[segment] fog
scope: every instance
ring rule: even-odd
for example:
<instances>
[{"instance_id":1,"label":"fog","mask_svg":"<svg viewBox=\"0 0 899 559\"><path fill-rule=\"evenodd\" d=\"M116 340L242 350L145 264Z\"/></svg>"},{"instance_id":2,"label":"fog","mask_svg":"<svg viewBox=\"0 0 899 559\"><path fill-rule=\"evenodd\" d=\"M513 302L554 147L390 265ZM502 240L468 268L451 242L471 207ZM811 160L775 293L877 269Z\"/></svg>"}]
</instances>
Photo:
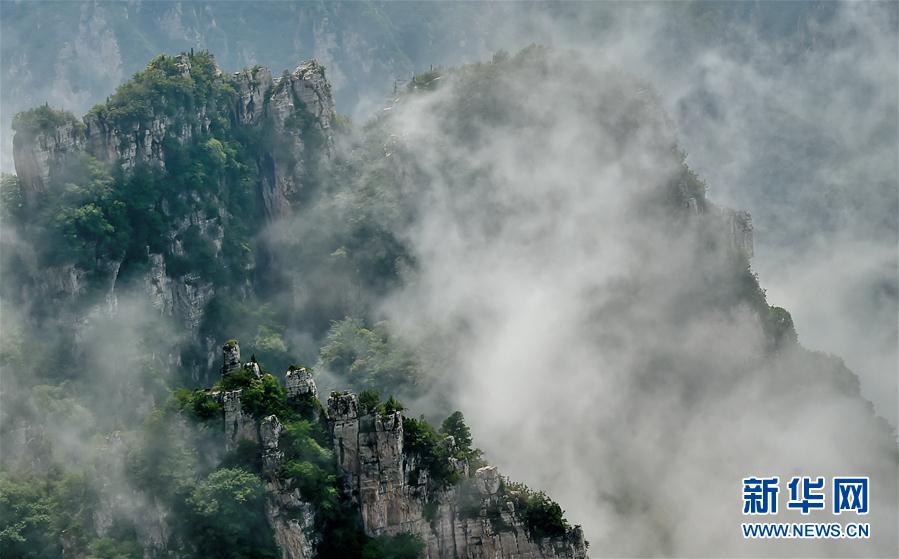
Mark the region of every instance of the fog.
<instances>
[{"instance_id":1,"label":"fog","mask_svg":"<svg viewBox=\"0 0 899 559\"><path fill-rule=\"evenodd\" d=\"M847 555L893 555L896 550L896 454L892 435L853 393L852 379L837 361L789 347L769 356L758 317L746 306L721 304L741 293L725 249L709 243L708 234L727 245L729 229L715 229L712 216L684 224L658 206L657 194L678 169L669 145L674 133L648 86L593 58L557 50L545 67L528 67L490 83L496 97L507 102L499 117L482 119L478 112L494 100L466 89L472 81L448 78L436 92L393 106L390 122L398 144L390 148L422 174L418 223L405 232L419 269L383 309L392 322L419 347L443 356L450 345L454 360L432 364L470 420L478 442L506 473L549 491L585 529L596 556ZM740 480L747 475L832 475L868 471L882 492L871 519L875 535L868 541L748 543L740 537ZM882 371L875 381L891 384Z\"/></svg>"},{"instance_id":2,"label":"fog","mask_svg":"<svg viewBox=\"0 0 899 559\"><path fill-rule=\"evenodd\" d=\"M878 413L896 427L899 366L897 320L897 230L899 219L897 97L899 16L893 3L687 3L598 6L577 4L563 7L555 16L509 19L497 27L510 43L539 42L573 47L612 62L650 81L660 92L660 98L674 122L689 163L709 185L712 198L726 205L751 211L755 227L756 255L753 264L772 303L791 311L803 345L840 356L861 378L863 395L874 403Z\"/></svg>"},{"instance_id":3,"label":"fog","mask_svg":"<svg viewBox=\"0 0 899 559\"><path fill-rule=\"evenodd\" d=\"M417 414L427 401L447 402L466 413L478 446L508 475L548 492L586 532L593 556L897 556L897 457L894 433L877 421L838 361L787 346L772 355L759 317L748 304L732 304L743 292L717 209L689 218L659 200L681 171L675 141L709 189L711 202L752 211L756 249L752 264L771 303L790 310L803 346L841 357L860 378L860 393L893 428L897 423L897 79L896 4L834 4L802 9L791 24L771 24L797 10L791 4L762 4L753 10L708 4L714 17L701 14L695 4L535 4L489 12L490 46L514 52L532 42L553 46L545 72L517 71L488 83L504 102L495 119L482 119L467 78L445 77L435 93L403 97L382 123L394 139L384 150L408 167L412 183L403 187L414 221L391 224L412 250L416 269L404 271L405 285L381 302L344 292L344 279L298 269L300 292L264 294L268 301L300 306L307 300L335 299L333 307L375 307L401 337L419 349L440 390L411 406ZM36 435L10 418L33 420L57 460L73 465L115 455L101 434L134 428L169 392L181 333L139 294L119 293L114 314L104 301L78 331L78 371L43 372L48 380L81 379L36 391L10 367L3 371L3 435L9 445ZM751 475L844 475L872 477L871 541L747 543L739 535L741 478ZM143 503L110 458L107 494L120 501L119 513L139 517ZM267 231L274 243L342 225L300 214L300 218ZM3 342L28 332L27 311L2 303ZM301 327L284 333L291 353L314 355L318 340ZM29 343L6 363L23 365L42 348ZM59 90L58 104L85 103L82 92ZM384 92L360 92L360 103L373 107ZM116 80L121 67L89 69ZM6 246L21 242L4 229ZM22 468L35 457L22 455L15 459ZM98 34L96 49L113 48ZM777 520L801 520L785 512Z\"/></svg>"}]
</instances>

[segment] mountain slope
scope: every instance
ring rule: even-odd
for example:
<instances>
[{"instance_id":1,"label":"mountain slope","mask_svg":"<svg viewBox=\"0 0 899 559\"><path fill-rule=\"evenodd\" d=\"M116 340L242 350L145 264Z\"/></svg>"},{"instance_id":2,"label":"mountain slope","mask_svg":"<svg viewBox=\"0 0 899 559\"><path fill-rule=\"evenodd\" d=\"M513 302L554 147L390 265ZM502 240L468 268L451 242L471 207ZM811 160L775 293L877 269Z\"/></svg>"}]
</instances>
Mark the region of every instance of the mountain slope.
<instances>
[{"instance_id":1,"label":"mountain slope","mask_svg":"<svg viewBox=\"0 0 899 559\"><path fill-rule=\"evenodd\" d=\"M16 177L3 177L3 210L12 227L3 229L4 373L3 439L6 471L32 469L38 478L13 483L24 501L41 479L54 480L42 498L68 513L68 487L95 494L96 506L79 510L77 538L40 537L48 549L120 546L202 555L216 549L273 554L310 547L281 529L264 484L286 483L302 497L285 504L288 526L306 501L342 535L320 540L356 549L407 530L421 534L430 556L445 556L461 532L482 530L484 548L531 554L541 532L511 542L504 524L515 510L572 511L601 553L615 555L745 553L783 555L795 542L759 547L721 537L741 516L729 497L745 472L859 472L877 480L875 538L856 547L805 548L809 554L889 551L895 516L896 453L894 436L859 395L857 380L839 360L802 349L787 310L770 306L751 269L752 227L748 214L715 206L677 145L670 122L651 86L615 68L592 64L575 53L532 47L513 55L498 53L491 62L417 75L379 116L359 129L336 117L323 67L310 60L278 78L259 66L227 76L206 52L159 57L81 120L43 106L16 117ZM562 506L523 488L482 495L473 519L452 520L466 507L463 486L480 478L467 455L469 481L441 493L420 480L415 468L384 467L402 445L436 456L449 439L400 414L392 397L381 415L360 412L381 406L373 390L402 397L410 409L434 418L462 408L501 469L557 494ZM293 426L301 459L290 476L262 477L269 449L262 432L294 421L277 378L254 373L258 362L283 372L288 396L297 358L315 363L319 384L359 392L358 398L335 394L329 409L330 450L320 422ZM201 390L170 395L172 388L208 386L217 376L219 343L242 338L253 356L244 368L239 356L226 360L224 384L215 397ZM694 499L703 506L674 515L690 487L658 480L701 477L710 489ZM249 413L224 451L217 422ZM784 444L833 431L842 437L817 442L815 454ZM548 547L582 555L576 532ZM166 518L188 518L205 540L178 531ZM59 466L80 476L80 485L58 477ZM710 526L699 538L686 537L688 526ZM427 471L446 473L448 461L433 460ZM224 393L239 389L252 397L225 400ZM132 524L144 515L155 520L139 530ZM813 393L816 399L795 400L798 391ZM392 538L386 546L415 544Z\"/></svg>"}]
</instances>

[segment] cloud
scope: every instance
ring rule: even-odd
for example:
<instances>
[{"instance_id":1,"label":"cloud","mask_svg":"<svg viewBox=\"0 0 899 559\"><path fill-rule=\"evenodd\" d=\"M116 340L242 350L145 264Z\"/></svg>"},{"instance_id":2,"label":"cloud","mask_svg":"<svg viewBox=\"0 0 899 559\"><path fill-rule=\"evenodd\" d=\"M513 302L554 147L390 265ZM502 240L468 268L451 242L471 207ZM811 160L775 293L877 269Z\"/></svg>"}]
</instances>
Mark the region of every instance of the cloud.
<instances>
[{"instance_id":1,"label":"cloud","mask_svg":"<svg viewBox=\"0 0 899 559\"><path fill-rule=\"evenodd\" d=\"M756 231L756 255L753 263L772 302L791 310L801 342L811 348L840 355L861 378L863 394L894 427L899 421L899 355L897 351L899 303L896 269L899 265L899 169L896 164L899 141L899 53L897 45L899 11L894 3L685 3L593 6L576 4L497 22L498 41L517 46L533 41L573 48L611 62L652 82L672 119L690 164L709 185L711 196L722 204L751 211Z\"/></svg>"},{"instance_id":2,"label":"cloud","mask_svg":"<svg viewBox=\"0 0 899 559\"><path fill-rule=\"evenodd\" d=\"M710 205L703 215L690 218L665 195L681 175L673 128L651 86L586 54L556 49L541 63L511 61L502 73L483 67L447 77L434 94L412 96L393 108L386 125L397 141L391 150L421 191L415 224L401 232L411 245L419 269L382 309L400 333L420 347L444 355L453 347L455 359L433 364L434 374L448 380L453 400L471 421L476 440L507 474L544 489L560 501L574 522L583 522L594 556L851 555L896 553L896 450L893 435L858 395L855 379L837 360L790 346L773 355L732 249L725 214ZM867 542L745 542L740 535L740 479L748 475L839 475L843 472L866 473L878 481L877 512L869 518L876 536Z\"/></svg>"}]
</instances>

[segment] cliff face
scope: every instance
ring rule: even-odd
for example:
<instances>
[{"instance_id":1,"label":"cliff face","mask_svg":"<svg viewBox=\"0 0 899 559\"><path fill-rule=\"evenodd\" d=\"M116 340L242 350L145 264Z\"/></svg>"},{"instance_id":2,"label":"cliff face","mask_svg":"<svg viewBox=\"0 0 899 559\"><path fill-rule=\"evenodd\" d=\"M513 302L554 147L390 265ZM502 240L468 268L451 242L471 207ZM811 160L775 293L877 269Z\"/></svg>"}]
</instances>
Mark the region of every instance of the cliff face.
<instances>
[{"instance_id":1,"label":"cliff face","mask_svg":"<svg viewBox=\"0 0 899 559\"><path fill-rule=\"evenodd\" d=\"M357 395L350 393L334 393L329 397L324 417L318 403L315 382L307 369L288 370L285 377L287 399L295 409L310 412L313 420L325 422L331 440L341 491L352 502L360 517L365 534L371 537L413 534L420 536L426 547L426 556L431 559L468 558L524 559L551 558L587 558L587 547L581 527L566 528L564 535L549 537L536 536L516 509L516 492L506 487L495 466L482 466L472 473L468 461L450 458L445 466L459 475L457 483L433 484L433 474L418 454L409 450L403 428L403 415L401 411L361 413ZM256 418L244 409L241 390L208 393L223 405L222 418L225 447L235 449L242 440L256 444L261 460L267 493L266 512L283 559L303 559L313 556L317 540L315 510L310 498L297 488L297 481L284 474L283 426L276 414ZM260 374L257 363L240 363L239 347L232 341L224 347L223 376L242 370L254 376ZM456 443L450 435L441 443L452 446Z\"/></svg>"},{"instance_id":2,"label":"cliff face","mask_svg":"<svg viewBox=\"0 0 899 559\"><path fill-rule=\"evenodd\" d=\"M366 533L373 536L411 533L420 535L426 544L428 558L510 558L587 557L583 532L577 526L561 537L534 538L517 514L513 499L502 488L502 481L495 466L484 466L471 473L468 462L453 460L449 467L460 474L461 481L456 485L433 490L427 467L420 463L417 456L404 450L403 413L395 412L385 416L378 413L360 414L357 395L348 393L332 395L328 400L328 420L345 492L359 505ZM447 444L454 444L450 436Z\"/></svg>"},{"instance_id":3,"label":"cliff face","mask_svg":"<svg viewBox=\"0 0 899 559\"><path fill-rule=\"evenodd\" d=\"M262 172L261 191L266 213L269 217L281 217L289 214L308 174L307 165L302 155L314 149L329 153L332 147L331 124L334 108L330 85L325 78L324 68L312 60L300 65L294 72L273 80L270 97L263 101L266 114L270 116L274 131L281 143L279 149L270 151L263 156L261 164ZM251 98L248 104L255 112L257 103Z\"/></svg>"},{"instance_id":4,"label":"cliff face","mask_svg":"<svg viewBox=\"0 0 899 559\"><path fill-rule=\"evenodd\" d=\"M295 70L273 80L270 70L259 66L226 76L206 54L156 58L145 72L80 120L46 107L33 111L29 122L18 127L14 140L14 162L24 203L25 222L46 212L48 202L65 195L73 170L87 158L103 166L121 191L132 177L150 177L167 194L136 203L130 211L163 223L149 234L145 245L104 251L97 242L93 257L77 262L43 263L26 255L33 279L21 296L25 307L39 300L71 301L75 321L94 312L94 307L76 309L101 287L107 309L115 310L120 271L139 269L146 298L161 315L173 318L205 353L207 364L215 358L213 342L198 336L208 305L225 286L246 295L254 290L250 280L257 263L250 236L268 221L294 212L301 194L309 187L311 162L331 156L334 104L323 66L314 61L303 62ZM195 266L198 246L220 272L210 273ZM126 205L150 190L138 184L136 194L121 194ZM197 157L209 157L219 169L209 165L197 172ZM244 278L238 282L221 278L236 267ZM237 202L234 192L239 192L252 204ZM237 240L231 231L250 231Z\"/></svg>"},{"instance_id":5,"label":"cliff face","mask_svg":"<svg viewBox=\"0 0 899 559\"><path fill-rule=\"evenodd\" d=\"M142 163L164 169L166 165L164 144L168 139L184 144L209 132L213 117L224 114L237 126L259 128L271 124L278 137L276 143L286 143L286 148L278 153L264 152L260 158L277 180L268 185L264 196L285 204L301 189L306 155L303 133L313 129L320 134L322 145L328 149L332 143L331 130L334 108L330 85L326 79L324 67L312 59L301 64L292 72L273 80L269 69L257 66L226 77L216 68L216 78L234 88L224 108L212 103L189 107L183 105L152 110L149 118L125 123L105 117L102 113L90 112L80 121L69 121L33 134L18 133L14 138L14 160L16 173L29 197L44 192L67 158L82 151L108 164L117 164L127 171ZM174 60L183 77L190 77L193 71L190 56L182 53ZM280 207L272 202L270 215ZM285 158L282 153L293 153L294 158ZM162 98L162 104L178 102Z\"/></svg>"}]
</instances>

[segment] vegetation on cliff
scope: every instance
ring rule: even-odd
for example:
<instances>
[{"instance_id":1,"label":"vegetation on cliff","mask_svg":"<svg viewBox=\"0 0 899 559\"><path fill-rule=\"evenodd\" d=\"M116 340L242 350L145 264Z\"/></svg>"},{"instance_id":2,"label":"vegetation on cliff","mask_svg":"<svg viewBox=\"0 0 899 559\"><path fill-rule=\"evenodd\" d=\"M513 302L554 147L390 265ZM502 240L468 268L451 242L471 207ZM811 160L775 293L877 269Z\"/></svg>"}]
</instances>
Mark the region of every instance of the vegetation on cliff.
<instances>
[{"instance_id":1,"label":"vegetation on cliff","mask_svg":"<svg viewBox=\"0 0 899 559\"><path fill-rule=\"evenodd\" d=\"M135 126L144 125L162 115L184 119L199 119L208 114L213 120L213 126L228 126L224 116L216 113L216 105L222 110L227 110L234 90L219 70L212 55L207 52L192 53L187 57L182 58L162 54L151 60L144 70L138 72L128 81L116 89L115 93L103 104L95 106L88 114L106 121L123 130Z\"/></svg>"},{"instance_id":2,"label":"vegetation on cliff","mask_svg":"<svg viewBox=\"0 0 899 559\"><path fill-rule=\"evenodd\" d=\"M83 123L69 111L53 109L47 104L16 114L12 123L12 128L17 134L21 134L20 141L30 140L39 134L55 134L57 129L65 125L69 125L77 129L83 129Z\"/></svg>"},{"instance_id":3,"label":"vegetation on cliff","mask_svg":"<svg viewBox=\"0 0 899 559\"><path fill-rule=\"evenodd\" d=\"M298 351L342 387L358 392L363 414L389 416L428 392L436 382L416 348L406 345L380 317L376 306L417 268L410 239L400 234L420 210L417 187L431 179L390 135L384 115L358 130L345 123L339 139L344 148L326 161L309 162L298 219L268 224L259 187L272 155L300 163L283 149L269 122L255 129L238 125L232 78L219 72L208 52L177 57L159 56L87 116L119 129L146 131L158 117L171 120L158 165L139 163L128 169L81 152L67 157L34 207L25 207L20 180L4 175L0 189L3 217L37 249L36 263L15 250L5 255L3 296L18 301L42 269L74 270L53 281L85 282L90 297L28 300L28 317L17 326L26 332L48 331L40 351L22 339L0 349L4 363L23 371L21 415L36 424L73 425L75 440L91 439L93 453L114 445L97 434L118 432L122 445L108 455L120 458L129 494L142 505L108 526L97 514L110 508L99 485L109 465L69 461L65 446L35 451L38 475L0 471L0 544L26 556L57 557L63 548L96 557L140 557L135 528L145 510L168 510L173 531L164 543L185 556L273 557L278 554L265 510L263 460L255 443L239 441L227 454L221 447L222 392L241 391L242 410L256 421L275 414L283 425L278 476L314 507L319 557L414 557L423 543L409 536L370 538L360 529L358 512L344 493L319 401L292 402L275 375L246 367L230 372L210 390L199 388L216 368L207 351L211 341L238 336L274 371L286 370ZM78 315L110 295L110 268L117 291L146 290L152 255L162 255L165 277L183 288L177 297L197 303L196 328L153 324L136 330L147 339L134 378L102 377L79 361ZM450 77L465 84L451 97L441 125L475 144L487 140L491 125L519 121L500 85L508 74L544 75L550 64L543 49L535 46L515 55L498 54L491 63L431 71L413 79L403 96L436 95ZM697 262L708 265L686 289L685 305L665 310L687 317L700 311L748 307L759 317L769 355L797 344L789 312L769 306L744 254L719 264L727 242L712 226L696 235ZM465 486L463 462L471 473L484 464L461 412L455 411L437 428L423 418L403 417L404 451L429 481L429 492ZM541 492L507 481L500 492L535 539L563 536L569 528L560 505ZM706 210L705 186L672 145L673 176L646 201L645 211L668 216ZM439 176L457 193L490 190L490 169L447 164ZM22 139L77 121L69 115L41 106L15 120ZM311 151L323 149L324 139L302 102L293 99L297 111L284 122L304 135ZM129 413L100 423L83 400L90 386L107 386L90 403L119 402ZM617 122L622 135L633 133L634 121ZM451 410L427 409L429 418ZM135 406L136 394L149 404ZM500 509L486 511L496 521ZM436 500L426 510L436 514Z\"/></svg>"}]
</instances>

